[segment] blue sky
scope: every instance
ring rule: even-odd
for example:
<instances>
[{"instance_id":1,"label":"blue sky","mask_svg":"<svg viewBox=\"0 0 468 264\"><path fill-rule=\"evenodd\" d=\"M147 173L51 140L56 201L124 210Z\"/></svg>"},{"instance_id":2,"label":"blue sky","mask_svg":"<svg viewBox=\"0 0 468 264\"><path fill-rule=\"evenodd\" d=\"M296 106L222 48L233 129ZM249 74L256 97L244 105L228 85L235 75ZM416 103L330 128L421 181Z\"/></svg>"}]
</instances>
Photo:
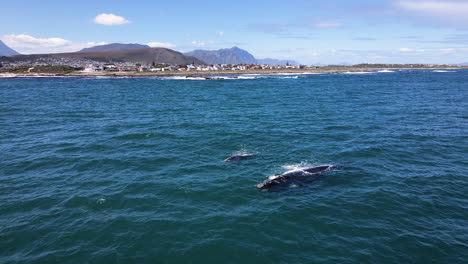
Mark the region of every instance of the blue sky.
<instances>
[{"instance_id":1,"label":"blue sky","mask_svg":"<svg viewBox=\"0 0 468 264\"><path fill-rule=\"evenodd\" d=\"M455 63L468 62L468 0L380 0L347 0L231 1L161 1L157 0L147 1L104 1L22 0L21 5L14 1L5 1L1 4L0 29L0 39L19 52L26 54L76 51L82 48L105 43L138 43L165 47L184 52L196 49L216 49L237 46L250 52L257 58L293 59L304 64L367 63Z\"/></svg>"}]
</instances>

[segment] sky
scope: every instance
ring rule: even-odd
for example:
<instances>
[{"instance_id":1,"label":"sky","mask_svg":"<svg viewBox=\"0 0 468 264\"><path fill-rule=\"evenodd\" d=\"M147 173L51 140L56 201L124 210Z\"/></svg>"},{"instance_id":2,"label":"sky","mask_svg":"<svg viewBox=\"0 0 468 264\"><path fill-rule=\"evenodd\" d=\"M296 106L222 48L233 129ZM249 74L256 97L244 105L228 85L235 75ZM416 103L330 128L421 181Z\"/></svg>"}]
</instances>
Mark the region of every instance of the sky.
<instances>
[{"instance_id":1,"label":"sky","mask_svg":"<svg viewBox=\"0 0 468 264\"><path fill-rule=\"evenodd\" d=\"M73 52L86 47L109 43L134 43L147 44L153 47L165 47L184 52L199 49L211 50L236 46L248 51L258 58L291 59L303 64L382 63L422 63L451 64L468 62L468 0L327 0L211 1L173 1L147 0L128 1L86 0L74 1L52 0L22 0L20 5L18 1L1 1L0 6L0 40L22 54Z\"/></svg>"}]
</instances>

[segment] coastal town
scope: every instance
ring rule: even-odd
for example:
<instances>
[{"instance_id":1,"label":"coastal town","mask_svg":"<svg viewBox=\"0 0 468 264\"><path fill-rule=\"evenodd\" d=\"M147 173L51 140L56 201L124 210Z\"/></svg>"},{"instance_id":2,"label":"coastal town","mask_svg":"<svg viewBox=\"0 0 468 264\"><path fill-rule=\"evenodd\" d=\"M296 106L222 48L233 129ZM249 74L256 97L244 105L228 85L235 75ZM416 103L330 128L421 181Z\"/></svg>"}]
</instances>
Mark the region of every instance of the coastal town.
<instances>
[{"instance_id":1,"label":"coastal town","mask_svg":"<svg viewBox=\"0 0 468 264\"><path fill-rule=\"evenodd\" d=\"M86 73L99 72L152 72L185 71L197 71L201 72L212 71L234 71L257 70L290 69L314 69L319 66L293 65L288 64L284 65L250 64L211 64L213 65L190 63L192 64L181 65L166 63L159 63L153 62L150 64L127 62L101 62L93 60L81 58L40 57L36 59L20 60L0 60L0 70L5 71L25 67L32 68L44 66L61 66L74 68L78 72Z\"/></svg>"},{"instance_id":2,"label":"coastal town","mask_svg":"<svg viewBox=\"0 0 468 264\"><path fill-rule=\"evenodd\" d=\"M118 43L101 45L70 53L26 54L22 55L15 51L10 49L10 53L0 54L0 72L2 76L6 74L15 75L89 75L144 76L185 75L249 74L254 73L266 74L271 73L324 72L328 73L354 71L373 71L385 69L466 68L464 64L455 65L441 64L382 64L362 63L358 64L342 63L337 65L323 64L318 63L313 65L302 64L290 59L273 59L269 58L259 59L255 57L247 51L237 47L215 50L196 50L184 53L164 48L152 48L146 45Z\"/></svg>"},{"instance_id":3,"label":"coastal town","mask_svg":"<svg viewBox=\"0 0 468 264\"><path fill-rule=\"evenodd\" d=\"M146 73L193 72L226 72L255 71L288 70L293 71L302 70L335 69L341 68L344 69L357 68L361 69L374 68L463 68L463 66L440 64L375 64L343 65L329 65L325 66L309 65L291 65L287 63L283 65L255 64L198 64L194 63L183 65L164 63L158 63L154 62L150 63L118 62L105 62L82 58L41 57L33 59L17 60L12 60L3 56L0 60L0 72L16 72L31 73L38 72L37 69L48 67L66 67L71 72L86 74L101 73ZM43 73L45 71L38 71Z\"/></svg>"}]
</instances>

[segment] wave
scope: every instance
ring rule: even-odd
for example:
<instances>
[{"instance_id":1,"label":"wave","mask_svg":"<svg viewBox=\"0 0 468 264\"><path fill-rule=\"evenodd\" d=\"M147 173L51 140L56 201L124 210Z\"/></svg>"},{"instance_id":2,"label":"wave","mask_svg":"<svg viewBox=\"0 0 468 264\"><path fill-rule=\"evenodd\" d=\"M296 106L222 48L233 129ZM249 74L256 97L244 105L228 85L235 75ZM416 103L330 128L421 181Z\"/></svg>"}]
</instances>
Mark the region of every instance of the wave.
<instances>
[{"instance_id":1,"label":"wave","mask_svg":"<svg viewBox=\"0 0 468 264\"><path fill-rule=\"evenodd\" d=\"M167 80L208 80L208 78L202 77L197 77L181 76L172 76L170 77L163 77L160 79Z\"/></svg>"},{"instance_id":2,"label":"wave","mask_svg":"<svg viewBox=\"0 0 468 264\"><path fill-rule=\"evenodd\" d=\"M288 164L281 166L284 169L288 171L300 170L302 169L319 166L334 166L331 164L311 163L307 161L301 161L300 163L292 164Z\"/></svg>"},{"instance_id":3,"label":"wave","mask_svg":"<svg viewBox=\"0 0 468 264\"><path fill-rule=\"evenodd\" d=\"M272 73L268 75L295 75L298 73L290 73L284 72L286 73Z\"/></svg>"},{"instance_id":4,"label":"wave","mask_svg":"<svg viewBox=\"0 0 468 264\"><path fill-rule=\"evenodd\" d=\"M376 72L345 72L342 74L371 74Z\"/></svg>"},{"instance_id":5,"label":"wave","mask_svg":"<svg viewBox=\"0 0 468 264\"><path fill-rule=\"evenodd\" d=\"M278 79L296 79L300 77L298 76L287 76L289 77L285 77L277 78Z\"/></svg>"},{"instance_id":6,"label":"wave","mask_svg":"<svg viewBox=\"0 0 468 264\"><path fill-rule=\"evenodd\" d=\"M441 70L435 70L432 72L441 73L450 73L455 71Z\"/></svg>"},{"instance_id":7,"label":"wave","mask_svg":"<svg viewBox=\"0 0 468 264\"><path fill-rule=\"evenodd\" d=\"M381 73L393 73L396 71L386 70L381 70L377 72Z\"/></svg>"},{"instance_id":8,"label":"wave","mask_svg":"<svg viewBox=\"0 0 468 264\"><path fill-rule=\"evenodd\" d=\"M250 75L228 76L216 76L198 77L180 76L162 77L159 79L164 80L242 80L261 79L269 79L267 78L276 79L296 79L300 77L298 76L290 76L292 75L284 76L274 76L277 74L268 74L264 75Z\"/></svg>"},{"instance_id":9,"label":"wave","mask_svg":"<svg viewBox=\"0 0 468 264\"><path fill-rule=\"evenodd\" d=\"M312 164L306 161L302 161L302 162L294 164L288 164L281 166L284 170L281 174L277 174L269 176L268 175L268 179L274 179L278 177L282 174L291 172L304 170L304 169L317 166L333 166L330 164Z\"/></svg>"}]
</instances>

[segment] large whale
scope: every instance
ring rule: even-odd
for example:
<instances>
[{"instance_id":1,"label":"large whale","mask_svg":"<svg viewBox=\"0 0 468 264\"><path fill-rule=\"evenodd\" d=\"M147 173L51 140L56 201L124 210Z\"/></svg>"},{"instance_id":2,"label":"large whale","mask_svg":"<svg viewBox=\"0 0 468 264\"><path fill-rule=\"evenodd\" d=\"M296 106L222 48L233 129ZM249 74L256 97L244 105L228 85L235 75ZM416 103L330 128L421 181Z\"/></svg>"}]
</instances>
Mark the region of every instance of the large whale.
<instances>
[{"instance_id":1,"label":"large whale","mask_svg":"<svg viewBox=\"0 0 468 264\"><path fill-rule=\"evenodd\" d=\"M291 182L295 180L304 180L311 179L315 176L319 176L322 172L330 171L337 166L331 165L321 165L323 166L311 167L305 168L288 171L280 175L271 177L263 182L259 184L257 184L257 188L262 189L268 189L274 186L279 186L284 185Z\"/></svg>"},{"instance_id":2,"label":"large whale","mask_svg":"<svg viewBox=\"0 0 468 264\"><path fill-rule=\"evenodd\" d=\"M251 158L255 157L255 154L237 154L232 156L231 156L225 159L224 161L227 162L237 161Z\"/></svg>"}]
</instances>

